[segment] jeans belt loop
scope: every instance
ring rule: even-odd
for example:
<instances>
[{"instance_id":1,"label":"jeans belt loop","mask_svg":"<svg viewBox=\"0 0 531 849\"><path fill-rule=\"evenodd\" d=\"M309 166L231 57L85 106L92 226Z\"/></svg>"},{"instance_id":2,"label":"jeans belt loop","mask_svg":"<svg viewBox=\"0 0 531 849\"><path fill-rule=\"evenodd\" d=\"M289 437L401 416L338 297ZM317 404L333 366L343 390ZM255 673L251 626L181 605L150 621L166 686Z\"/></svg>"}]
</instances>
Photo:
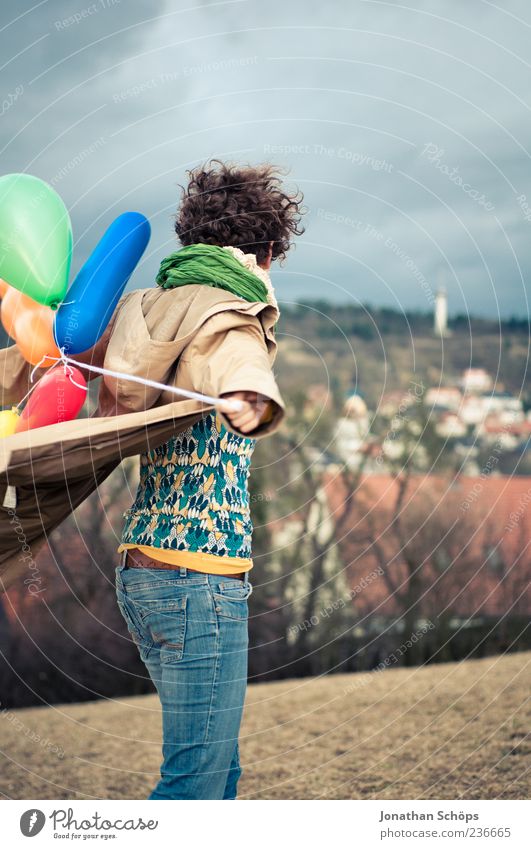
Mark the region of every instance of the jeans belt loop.
<instances>
[{"instance_id":1,"label":"jeans belt loop","mask_svg":"<svg viewBox=\"0 0 531 849\"><path fill-rule=\"evenodd\" d=\"M183 578L185 578L187 575L187 571L188 571L186 567L180 566L179 569L179 576Z\"/></svg>"}]
</instances>

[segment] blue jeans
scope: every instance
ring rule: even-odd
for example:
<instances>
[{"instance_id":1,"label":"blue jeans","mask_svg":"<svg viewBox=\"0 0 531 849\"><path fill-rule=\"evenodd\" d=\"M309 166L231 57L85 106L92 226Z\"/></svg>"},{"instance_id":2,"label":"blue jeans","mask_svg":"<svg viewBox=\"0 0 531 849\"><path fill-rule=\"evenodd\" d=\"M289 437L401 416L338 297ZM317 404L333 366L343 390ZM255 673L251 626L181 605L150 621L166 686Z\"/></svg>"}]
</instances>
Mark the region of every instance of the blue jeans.
<instances>
[{"instance_id":1,"label":"blue jeans","mask_svg":"<svg viewBox=\"0 0 531 849\"><path fill-rule=\"evenodd\" d=\"M174 570L126 567L123 559L116 571L116 585L118 605L158 692L162 706L163 734L163 760L160 780L149 798L159 800L179 799L198 800L235 799L240 775L238 739L247 682L248 618L247 600L253 589L248 581L196 572L183 568Z\"/></svg>"}]
</instances>

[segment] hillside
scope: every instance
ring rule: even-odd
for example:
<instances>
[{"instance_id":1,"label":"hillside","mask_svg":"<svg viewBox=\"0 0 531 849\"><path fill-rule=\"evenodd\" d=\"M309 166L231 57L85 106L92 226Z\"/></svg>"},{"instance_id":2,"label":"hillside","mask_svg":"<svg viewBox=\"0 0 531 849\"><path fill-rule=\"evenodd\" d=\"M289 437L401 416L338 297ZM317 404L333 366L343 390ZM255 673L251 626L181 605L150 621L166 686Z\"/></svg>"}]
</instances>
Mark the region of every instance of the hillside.
<instances>
[{"instance_id":1,"label":"hillside","mask_svg":"<svg viewBox=\"0 0 531 849\"><path fill-rule=\"evenodd\" d=\"M241 744L245 773L240 785L240 799L326 799L491 798L520 799L529 797L530 785L526 736L529 725L528 685L531 653L522 653L462 663L288 681L250 686ZM145 798L156 779L159 761L160 715L156 697L146 696L131 699L1 712L0 717L3 746L0 791L6 798Z\"/></svg>"},{"instance_id":2,"label":"hillside","mask_svg":"<svg viewBox=\"0 0 531 849\"><path fill-rule=\"evenodd\" d=\"M388 309L362 309L349 305L337 306L315 302L303 306L283 307L279 327L280 356L276 369L288 394L316 382L324 383L341 397L354 388L360 391L372 409L378 409L382 394L394 390L405 391L412 378L427 385L452 384L467 367L482 367L493 376L496 391L505 390L522 397L527 406L531 405L528 376L529 344L529 325L527 321L514 319L501 322L469 316L457 317L448 323L452 334L443 340L433 335L431 314L403 313Z\"/></svg>"}]
</instances>

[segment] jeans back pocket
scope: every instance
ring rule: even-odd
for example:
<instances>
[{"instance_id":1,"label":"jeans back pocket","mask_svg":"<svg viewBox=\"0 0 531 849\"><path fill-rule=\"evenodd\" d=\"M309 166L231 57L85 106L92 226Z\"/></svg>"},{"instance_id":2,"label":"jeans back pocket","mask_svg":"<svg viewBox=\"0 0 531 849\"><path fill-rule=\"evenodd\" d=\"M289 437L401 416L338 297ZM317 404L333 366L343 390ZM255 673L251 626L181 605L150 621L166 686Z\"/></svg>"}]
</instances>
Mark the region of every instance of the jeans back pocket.
<instances>
[{"instance_id":1,"label":"jeans back pocket","mask_svg":"<svg viewBox=\"0 0 531 849\"><path fill-rule=\"evenodd\" d=\"M148 633L153 645L159 649L161 663L174 663L179 661L183 658L186 632L187 604L187 596L183 595L177 598L150 600L143 601L138 603L138 611L142 624L142 630Z\"/></svg>"}]
</instances>

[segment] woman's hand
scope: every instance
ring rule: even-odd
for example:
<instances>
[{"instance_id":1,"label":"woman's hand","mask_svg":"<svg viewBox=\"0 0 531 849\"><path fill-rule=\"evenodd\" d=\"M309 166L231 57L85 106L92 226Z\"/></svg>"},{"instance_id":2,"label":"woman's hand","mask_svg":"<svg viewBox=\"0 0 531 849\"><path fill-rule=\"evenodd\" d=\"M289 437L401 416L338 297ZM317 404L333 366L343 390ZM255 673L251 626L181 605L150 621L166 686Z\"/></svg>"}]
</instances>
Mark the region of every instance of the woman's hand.
<instances>
[{"instance_id":1,"label":"woman's hand","mask_svg":"<svg viewBox=\"0 0 531 849\"><path fill-rule=\"evenodd\" d=\"M223 408L223 411L233 427L243 433L249 433L255 430L260 424L269 407L269 398L253 391L238 391L240 392L228 393L221 396L231 404ZM236 401L240 409L235 409L236 405Z\"/></svg>"}]
</instances>

